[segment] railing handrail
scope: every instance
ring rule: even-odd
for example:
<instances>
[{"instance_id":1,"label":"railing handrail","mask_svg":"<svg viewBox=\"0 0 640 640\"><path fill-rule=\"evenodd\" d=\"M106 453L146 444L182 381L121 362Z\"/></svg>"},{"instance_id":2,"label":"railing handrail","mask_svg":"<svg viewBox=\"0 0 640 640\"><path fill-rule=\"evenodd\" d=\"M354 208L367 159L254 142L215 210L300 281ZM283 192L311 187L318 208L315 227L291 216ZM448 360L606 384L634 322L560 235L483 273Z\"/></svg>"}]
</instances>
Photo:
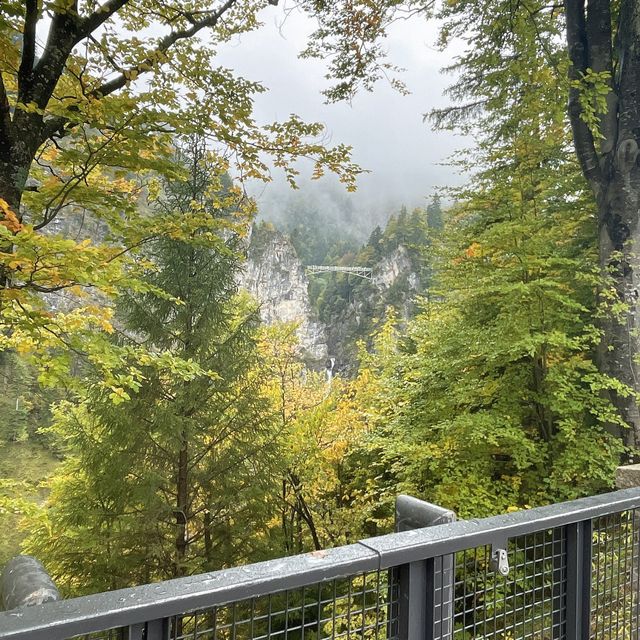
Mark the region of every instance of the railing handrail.
<instances>
[{"instance_id":1,"label":"railing handrail","mask_svg":"<svg viewBox=\"0 0 640 640\"><path fill-rule=\"evenodd\" d=\"M32 640L64 638L122 626L131 625L289 589L293 589L354 574L380 570L488 544L504 544L508 539L640 507L640 488L634 488L482 519L461 521L366 539L355 544L228 569L30 607L0 613L0 639Z\"/></svg>"}]
</instances>

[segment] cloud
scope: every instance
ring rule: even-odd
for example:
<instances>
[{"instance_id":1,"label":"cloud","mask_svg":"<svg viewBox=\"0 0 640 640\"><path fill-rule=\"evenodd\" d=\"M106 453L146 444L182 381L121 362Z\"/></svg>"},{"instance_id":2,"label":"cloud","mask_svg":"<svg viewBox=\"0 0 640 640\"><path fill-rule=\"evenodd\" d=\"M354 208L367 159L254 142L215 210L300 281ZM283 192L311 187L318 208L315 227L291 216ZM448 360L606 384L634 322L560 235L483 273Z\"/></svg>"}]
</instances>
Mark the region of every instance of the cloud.
<instances>
[{"instance_id":1,"label":"cloud","mask_svg":"<svg viewBox=\"0 0 640 640\"><path fill-rule=\"evenodd\" d=\"M355 97L352 104L324 104L321 92L329 83L324 77L326 70L321 60L299 60L298 56L314 26L311 20L293 10L285 21L282 8L275 7L263 13L264 27L233 42L220 53L216 63L228 66L244 77L262 82L270 91L255 98L255 109L257 121L266 122L285 118L293 112L309 121L320 121L326 125L329 142L343 142L353 146L354 160L371 172L360 179L358 193L353 196L354 206L363 210L405 204L409 207L424 204L426 198L439 187L459 184L462 180L454 168L443 165L458 147L464 146L464 141L448 132L435 132L423 120L423 113L449 102L442 94L452 79L441 74L439 69L451 63L451 52L443 53L436 50L437 26L418 17L394 24L385 43L391 62L407 70L400 75L412 94L404 96L392 89L386 81L380 82L372 93L364 92ZM253 186L252 190L258 200L273 203L285 186L276 174L274 184Z\"/></svg>"}]
</instances>

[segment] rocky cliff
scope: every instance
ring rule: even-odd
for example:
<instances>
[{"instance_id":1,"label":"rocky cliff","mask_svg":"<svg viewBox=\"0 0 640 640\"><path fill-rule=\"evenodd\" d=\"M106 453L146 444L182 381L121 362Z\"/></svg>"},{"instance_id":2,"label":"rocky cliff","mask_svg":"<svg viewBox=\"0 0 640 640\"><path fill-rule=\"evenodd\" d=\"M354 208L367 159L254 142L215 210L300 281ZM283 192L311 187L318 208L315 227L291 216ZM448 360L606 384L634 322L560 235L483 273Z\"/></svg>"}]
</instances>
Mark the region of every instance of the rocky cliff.
<instances>
[{"instance_id":1,"label":"rocky cliff","mask_svg":"<svg viewBox=\"0 0 640 640\"><path fill-rule=\"evenodd\" d=\"M408 320L414 313L416 296L424 290L418 274L418 270L406 248L401 244L388 255L380 257L373 265L372 280L351 281L345 286L337 286L335 291L342 293L343 298L337 301L325 300L321 317L327 326L327 341L331 355L335 357L337 362L336 369L348 375L356 370L358 357L358 341L368 343L371 334L385 319L388 307L394 307L402 320ZM333 291L328 291L328 297L335 295Z\"/></svg>"},{"instance_id":2,"label":"rocky cliff","mask_svg":"<svg viewBox=\"0 0 640 640\"><path fill-rule=\"evenodd\" d=\"M252 235L248 251L246 266L242 275L240 285L251 293L260 303L262 320L266 323L283 322L298 322L297 334L304 359L311 364L324 365L329 356L326 338L326 327L318 319L309 299L308 282L304 267L299 259L293 246L287 237L270 226L265 225L256 228Z\"/></svg>"},{"instance_id":3,"label":"rocky cliff","mask_svg":"<svg viewBox=\"0 0 640 640\"><path fill-rule=\"evenodd\" d=\"M391 255L383 257L375 267L372 276L372 283L381 293L389 289L396 284L401 279L406 278L406 293L418 292L420 288L420 281L414 264L405 246L401 245L395 249Z\"/></svg>"},{"instance_id":4,"label":"rocky cliff","mask_svg":"<svg viewBox=\"0 0 640 640\"><path fill-rule=\"evenodd\" d=\"M270 225L263 224L254 228L248 251L247 262L240 284L261 303L261 318L267 323L282 322L298 322L297 332L304 359L312 365L321 366L331 358L335 359L336 369L347 373L353 370L356 362L356 341L367 338L375 326L375 319L381 320L388 305L393 305L405 319L412 314L414 296L422 290L416 266L408 250L402 244L380 259L373 267L372 280L363 280L353 275L329 274L314 277L332 278L332 285L325 289L328 300L311 301L309 295L309 282L304 267L288 237Z\"/></svg>"}]
</instances>

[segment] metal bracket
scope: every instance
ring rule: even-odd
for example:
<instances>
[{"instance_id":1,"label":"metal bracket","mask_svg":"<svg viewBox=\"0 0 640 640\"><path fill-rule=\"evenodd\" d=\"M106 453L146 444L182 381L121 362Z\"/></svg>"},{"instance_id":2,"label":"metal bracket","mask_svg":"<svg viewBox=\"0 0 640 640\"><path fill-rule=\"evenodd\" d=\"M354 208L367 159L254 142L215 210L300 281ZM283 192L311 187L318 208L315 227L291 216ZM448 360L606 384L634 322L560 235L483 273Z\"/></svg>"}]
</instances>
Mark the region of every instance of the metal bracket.
<instances>
[{"instance_id":1,"label":"metal bracket","mask_svg":"<svg viewBox=\"0 0 640 640\"><path fill-rule=\"evenodd\" d=\"M507 549L492 547L490 567L495 572L506 577L509 573L510 569L508 559Z\"/></svg>"}]
</instances>

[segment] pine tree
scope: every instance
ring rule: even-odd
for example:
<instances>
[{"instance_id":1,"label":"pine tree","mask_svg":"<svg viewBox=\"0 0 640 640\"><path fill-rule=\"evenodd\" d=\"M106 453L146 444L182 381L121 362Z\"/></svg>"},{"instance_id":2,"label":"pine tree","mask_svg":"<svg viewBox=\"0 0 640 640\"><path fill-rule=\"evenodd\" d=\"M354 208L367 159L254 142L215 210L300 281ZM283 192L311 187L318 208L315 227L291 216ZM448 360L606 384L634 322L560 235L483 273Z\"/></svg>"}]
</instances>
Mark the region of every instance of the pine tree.
<instances>
[{"instance_id":1,"label":"pine tree","mask_svg":"<svg viewBox=\"0 0 640 640\"><path fill-rule=\"evenodd\" d=\"M434 195L430 203L427 208L427 224L429 229L436 231L441 231L444 225L442 213L440 196Z\"/></svg>"},{"instance_id":2,"label":"pine tree","mask_svg":"<svg viewBox=\"0 0 640 640\"><path fill-rule=\"evenodd\" d=\"M27 546L46 561L58 580L71 591L94 591L219 568L253 557L266 516L273 440L268 405L260 391L262 380L256 372L257 350L255 341L256 309L237 294L236 276L240 266L240 239L234 225L249 223L240 210L228 207L234 193L228 181L215 178L204 148L197 139L180 152L191 173L188 183L166 183L162 206L180 216L192 216L195 228L190 242L161 238L148 248L146 257L153 265L147 276L152 292L123 295L119 309L127 341L143 342L149 350L148 366L137 372L138 392L116 397L101 385L94 385L77 404L60 406L53 429L68 442L69 455L54 485L46 518L34 529ZM198 231L196 220L213 216L220 224L220 232Z\"/></svg>"}]
</instances>

